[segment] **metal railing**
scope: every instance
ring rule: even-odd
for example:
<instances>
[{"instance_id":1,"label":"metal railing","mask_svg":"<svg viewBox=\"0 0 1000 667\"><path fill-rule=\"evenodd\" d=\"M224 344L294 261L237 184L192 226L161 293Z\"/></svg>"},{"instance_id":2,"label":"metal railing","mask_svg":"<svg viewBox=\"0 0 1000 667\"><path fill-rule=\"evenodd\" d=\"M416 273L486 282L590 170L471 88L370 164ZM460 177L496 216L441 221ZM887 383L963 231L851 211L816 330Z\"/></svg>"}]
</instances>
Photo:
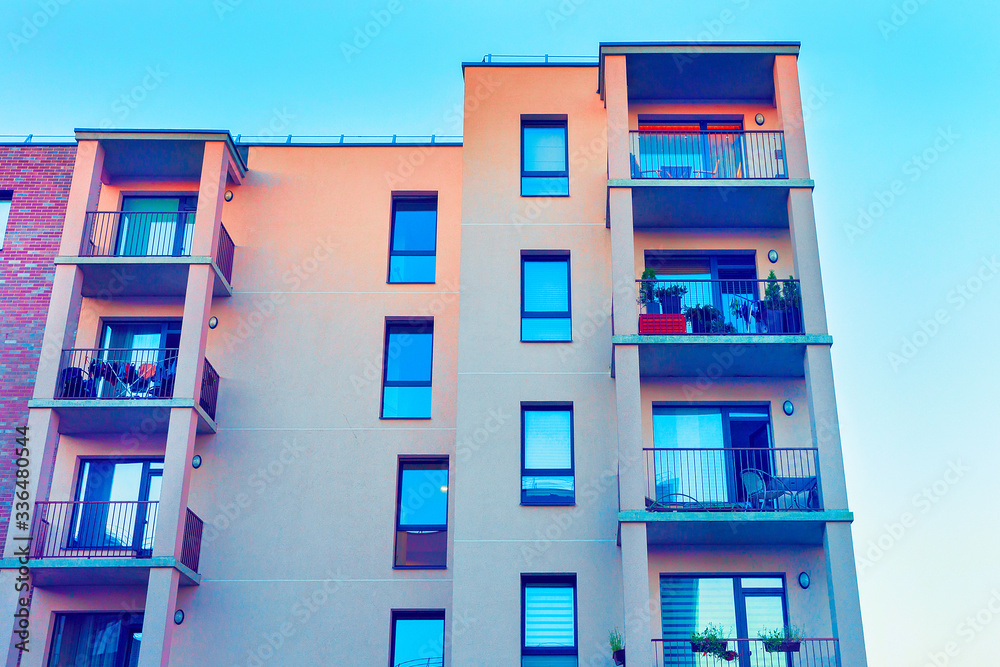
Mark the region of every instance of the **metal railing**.
<instances>
[{"instance_id":1,"label":"metal railing","mask_svg":"<svg viewBox=\"0 0 1000 667\"><path fill-rule=\"evenodd\" d=\"M223 275L230 284L232 281L232 271L235 248L234 243L224 225L220 225L220 231L217 250L216 263Z\"/></svg>"},{"instance_id":2,"label":"metal railing","mask_svg":"<svg viewBox=\"0 0 1000 667\"><path fill-rule=\"evenodd\" d=\"M258 145L262 146L275 145L310 146L383 146L400 145L404 146L423 145L461 146L463 137L459 135L345 135L244 135L240 134L233 139L237 146Z\"/></svg>"},{"instance_id":3,"label":"metal railing","mask_svg":"<svg viewBox=\"0 0 1000 667\"><path fill-rule=\"evenodd\" d=\"M219 375L209 361L205 358L199 403L213 420L215 419L219 382Z\"/></svg>"},{"instance_id":4,"label":"metal railing","mask_svg":"<svg viewBox=\"0 0 1000 667\"><path fill-rule=\"evenodd\" d=\"M788 178L783 131L748 131L726 130L691 132L640 131L630 131L632 179L781 179Z\"/></svg>"},{"instance_id":5,"label":"metal railing","mask_svg":"<svg viewBox=\"0 0 1000 667\"><path fill-rule=\"evenodd\" d=\"M33 517L31 554L33 558L71 558L112 557L151 558L156 524L158 501L40 501L35 503L35 512Z\"/></svg>"},{"instance_id":6,"label":"metal railing","mask_svg":"<svg viewBox=\"0 0 1000 667\"><path fill-rule=\"evenodd\" d=\"M552 55L548 54L534 55L519 55L485 54L481 62L484 63L500 63L505 64L518 63L531 64L535 63L542 64L559 64L578 63L597 64L599 61L599 56L591 55L573 56L575 55Z\"/></svg>"},{"instance_id":7,"label":"metal railing","mask_svg":"<svg viewBox=\"0 0 1000 667\"><path fill-rule=\"evenodd\" d=\"M725 657L693 645L690 639L653 639L654 663L655 667L717 667L721 665L732 665L736 667L840 667L838 639L808 638L777 646L759 639L725 639Z\"/></svg>"},{"instance_id":8,"label":"metal railing","mask_svg":"<svg viewBox=\"0 0 1000 667\"><path fill-rule=\"evenodd\" d=\"M780 280L641 280L637 280L637 297L640 307L639 333L651 335L674 334L727 334L731 335L788 334L803 334L804 328L802 316L800 282L794 279Z\"/></svg>"},{"instance_id":9,"label":"metal railing","mask_svg":"<svg viewBox=\"0 0 1000 667\"><path fill-rule=\"evenodd\" d=\"M654 511L746 511L752 512L817 511L822 509L818 470L818 450L814 448L646 448L647 510Z\"/></svg>"},{"instance_id":10,"label":"metal railing","mask_svg":"<svg viewBox=\"0 0 1000 667\"><path fill-rule=\"evenodd\" d=\"M203 522L191 509L186 509L182 546L181 559L181 563L196 572L198 571L203 530Z\"/></svg>"},{"instance_id":11,"label":"metal railing","mask_svg":"<svg viewBox=\"0 0 1000 667\"><path fill-rule=\"evenodd\" d=\"M195 220L195 212L158 212L98 211L86 213L85 227L80 255L87 257L143 257L166 256L181 257L190 256Z\"/></svg>"},{"instance_id":12,"label":"metal railing","mask_svg":"<svg viewBox=\"0 0 1000 667\"><path fill-rule=\"evenodd\" d=\"M159 399L172 397L176 378L178 348L100 348L96 349L69 349L63 350L55 397L61 399Z\"/></svg>"}]
</instances>

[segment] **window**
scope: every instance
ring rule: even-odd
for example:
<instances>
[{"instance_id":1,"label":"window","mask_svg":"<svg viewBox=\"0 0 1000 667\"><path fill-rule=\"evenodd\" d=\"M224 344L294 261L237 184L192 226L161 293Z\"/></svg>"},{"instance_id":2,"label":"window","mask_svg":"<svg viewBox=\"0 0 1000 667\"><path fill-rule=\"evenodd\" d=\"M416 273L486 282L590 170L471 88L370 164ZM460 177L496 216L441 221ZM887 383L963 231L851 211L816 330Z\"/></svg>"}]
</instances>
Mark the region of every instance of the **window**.
<instances>
[{"instance_id":1,"label":"window","mask_svg":"<svg viewBox=\"0 0 1000 667\"><path fill-rule=\"evenodd\" d=\"M633 178L645 177L682 179L697 178L743 178L746 173L742 126L742 121L698 121L666 122L646 120L640 117L637 135L638 143L633 142L633 149L638 148L638 161L633 155Z\"/></svg>"},{"instance_id":2,"label":"window","mask_svg":"<svg viewBox=\"0 0 1000 667\"><path fill-rule=\"evenodd\" d=\"M68 546L75 549L126 550L134 551L138 555L149 555L152 549L163 470L163 459L137 460L125 460L94 459L82 460L76 494L73 520L70 529Z\"/></svg>"},{"instance_id":3,"label":"window","mask_svg":"<svg viewBox=\"0 0 1000 667\"><path fill-rule=\"evenodd\" d=\"M692 632L702 631L710 624L722 626L729 638L755 638L761 630L772 630L785 627L789 624L785 607L784 579L781 575L761 576L717 576L713 577L679 576L662 574L660 578L663 639L689 639ZM665 643L664 667L678 667L691 665L691 653L668 652ZM746 664L772 664L752 662Z\"/></svg>"},{"instance_id":4,"label":"window","mask_svg":"<svg viewBox=\"0 0 1000 667\"><path fill-rule=\"evenodd\" d=\"M576 591L576 575L522 575L522 667L577 667L578 661Z\"/></svg>"},{"instance_id":5,"label":"window","mask_svg":"<svg viewBox=\"0 0 1000 667\"><path fill-rule=\"evenodd\" d=\"M521 338L522 342L570 342L572 338L571 313L570 265L568 252L541 254L523 252L521 271Z\"/></svg>"},{"instance_id":6,"label":"window","mask_svg":"<svg viewBox=\"0 0 1000 667\"><path fill-rule=\"evenodd\" d=\"M74 667L78 665L99 665L103 667L130 667L137 665L142 635L143 614L119 613L69 613L57 614L54 622L48 667Z\"/></svg>"},{"instance_id":7,"label":"window","mask_svg":"<svg viewBox=\"0 0 1000 667\"><path fill-rule=\"evenodd\" d=\"M568 196L568 157L567 124L566 120L538 120L522 118L521 129L522 158L521 163L521 196Z\"/></svg>"},{"instance_id":8,"label":"window","mask_svg":"<svg viewBox=\"0 0 1000 667\"><path fill-rule=\"evenodd\" d=\"M409 610L401 611L393 610L392 615L391 642L390 647L391 654L390 667L442 667L444 655L445 610Z\"/></svg>"},{"instance_id":9,"label":"window","mask_svg":"<svg viewBox=\"0 0 1000 667\"><path fill-rule=\"evenodd\" d=\"M417 198L399 197L393 199L389 267L389 283L434 283L436 266L436 239L437 201L436 197Z\"/></svg>"},{"instance_id":10,"label":"window","mask_svg":"<svg viewBox=\"0 0 1000 667\"><path fill-rule=\"evenodd\" d=\"M447 459L402 459L399 465L397 493L397 515L394 565L398 568L433 569L447 568L448 463Z\"/></svg>"},{"instance_id":11,"label":"window","mask_svg":"<svg viewBox=\"0 0 1000 667\"><path fill-rule=\"evenodd\" d=\"M123 196L121 221L117 231L116 256L190 256L197 205L197 196L171 197L155 197Z\"/></svg>"},{"instance_id":12,"label":"window","mask_svg":"<svg viewBox=\"0 0 1000 667\"><path fill-rule=\"evenodd\" d=\"M13 192L9 190L0 190L0 250L3 250L10 211L12 204Z\"/></svg>"},{"instance_id":13,"label":"window","mask_svg":"<svg viewBox=\"0 0 1000 667\"><path fill-rule=\"evenodd\" d=\"M574 482L573 410L571 405L522 405L522 480L521 503L539 505L562 505L573 504L575 499Z\"/></svg>"},{"instance_id":14,"label":"window","mask_svg":"<svg viewBox=\"0 0 1000 667\"><path fill-rule=\"evenodd\" d=\"M433 321L388 321L386 327L384 359L382 410L381 419L429 419L431 415Z\"/></svg>"}]
</instances>

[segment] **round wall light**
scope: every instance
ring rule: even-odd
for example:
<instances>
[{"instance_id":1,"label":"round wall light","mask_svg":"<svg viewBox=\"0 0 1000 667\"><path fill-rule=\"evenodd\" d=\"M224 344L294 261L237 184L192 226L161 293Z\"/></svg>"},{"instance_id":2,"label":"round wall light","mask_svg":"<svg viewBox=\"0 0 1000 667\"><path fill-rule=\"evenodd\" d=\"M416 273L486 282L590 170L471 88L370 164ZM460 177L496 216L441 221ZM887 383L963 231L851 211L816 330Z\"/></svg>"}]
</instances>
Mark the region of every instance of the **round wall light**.
<instances>
[{"instance_id":1,"label":"round wall light","mask_svg":"<svg viewBox=\"0 0 1000 667\"><path fill-rule=\"evenodd\" d=\"M231 190L226 190L224 194L224 198L226 202L232 201L234 194Z\"/></svg>"},{"instance_id":2,"label":"round wall light","mask_svg":"<svg viewBox=\"0 0 1000 667\"><path fill-rule=\"evenodd\" d=\"M180 609L175 611L173 618L175 624L179 625L183 623L185 616L184 611Z\"/></svg>"},{"instance_id":3,"label":"round wall light","mask_svg":"<svg viewBox=\"0 0 1000 667\"><path fill-rule=\"evenodd\" d=\"M794 411L794 406L792 402L786 399L783 404L783 410L786 415L791 416Z\"/></svg>"},{"instance_id":4,"label":"round wall light","mask_svg":"<svg viewBox=\"0 0 1000 667\"><path fill-rule=\"evenodd\" d=\"M755 121L758 126L762 126L765 122L765 118L763 114L761 113L757 113L755 117Z\"/></svg>"},{"instance_id":5,"label":"round wall light","mask_svg":"<svg viewBox=\"0 0 1000 667\"><path fill-rule=\"evenodd\" d=\"M208 321L208 325L210 329L215 329L218 325L218 319L216 316L212 316Z\"/></svg>"},{"instance_id":6,"label":"round wall light","mask_svg":"<svg viewBox=\"0 0 1000 667\"><path fill-rule=\"evenodd\" d=\"M192 459L192 468L197 469L201 467L202 463L202 457L199 455L194 455Z\"/></svg>"},{"instance_id":7,"label":"round wall light","mask_svg":"<svg viewBox=\"0 0 1000 667\"><path fill-rule=\"evenodd\" d=\"M802 589L808 589L811 582L810 575L806 572L801 572L798 577L798 582Z\"/></svg>"},{"instance_id":8,"label":"round wall light","mask_svg":"<svg viewBox=\"0 0 1000 667\"><path fill-rule=\"evenodd\" d=\"M772 248L768 253L768 260L773 264L777 262L779 258L778 252Z\"/></svg>"}]
</instances>

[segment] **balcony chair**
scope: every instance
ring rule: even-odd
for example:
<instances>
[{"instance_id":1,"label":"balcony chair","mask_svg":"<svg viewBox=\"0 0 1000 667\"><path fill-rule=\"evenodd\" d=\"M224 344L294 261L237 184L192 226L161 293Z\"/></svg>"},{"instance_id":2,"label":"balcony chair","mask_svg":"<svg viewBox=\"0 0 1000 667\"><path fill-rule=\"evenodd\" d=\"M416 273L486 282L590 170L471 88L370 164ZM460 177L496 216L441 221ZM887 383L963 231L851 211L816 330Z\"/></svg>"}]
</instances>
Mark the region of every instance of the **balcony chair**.
<instances>
[{"instance_id":1,"label":"balcony chair","mask_svg":"<svg viewBox=\"0 0 1000 667\"><path fill-rule=\"evenodd\" d=\"M631 178L635 179L646 178L645 174L652 174L652 178L660 177L660 170L641 170L635 154L630 154L631 160Z\"/></svg>"},{"instance_id":2,"label":"balcony chair","mask_svg":"<svg viewBox=\"0 0 1000 667\"><path fill-rule=\"evenodd\" d=\"M741 474L747 502L747 509L762 510L768 509L768 503L772 509L779 509L778 500L784 496L791 496L791 493L779 479L761 470L751 468L743 470Z\"/></svg>"}]
</instances>

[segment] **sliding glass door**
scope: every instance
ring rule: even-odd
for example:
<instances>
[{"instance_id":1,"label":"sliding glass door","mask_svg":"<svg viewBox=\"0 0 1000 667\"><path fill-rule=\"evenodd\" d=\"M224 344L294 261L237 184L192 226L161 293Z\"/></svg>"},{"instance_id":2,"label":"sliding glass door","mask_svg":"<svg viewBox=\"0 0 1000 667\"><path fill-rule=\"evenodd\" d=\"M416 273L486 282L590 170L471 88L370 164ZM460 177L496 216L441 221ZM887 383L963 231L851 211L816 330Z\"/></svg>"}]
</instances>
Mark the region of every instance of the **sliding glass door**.
<instances>
[{"instance_id":1,"label":"sliding glass door","mask_svg":"<svg viewBox=\"0 0 1000 667\"><path fill-rule=\"evenodd\" d=\"M163 460L141 460L123 461L94 459L82 461L76 499L79 503L75 510L70 533L69 546L76 549L125 550L141 556L151 553L155 530L156 508L160 495L163 467Z\"/></svg>"},{"instance_id":2,"label":"sliding glass door","mask_svg":"<svg viewBox=\"0 0 1000 667\"><path fill-rule=\"evenodd\" d=\"M123 198L116 254L120 256L189 256L197 202L197 197L150 197L128 196Z\"/></svg>"}]
</instances>

